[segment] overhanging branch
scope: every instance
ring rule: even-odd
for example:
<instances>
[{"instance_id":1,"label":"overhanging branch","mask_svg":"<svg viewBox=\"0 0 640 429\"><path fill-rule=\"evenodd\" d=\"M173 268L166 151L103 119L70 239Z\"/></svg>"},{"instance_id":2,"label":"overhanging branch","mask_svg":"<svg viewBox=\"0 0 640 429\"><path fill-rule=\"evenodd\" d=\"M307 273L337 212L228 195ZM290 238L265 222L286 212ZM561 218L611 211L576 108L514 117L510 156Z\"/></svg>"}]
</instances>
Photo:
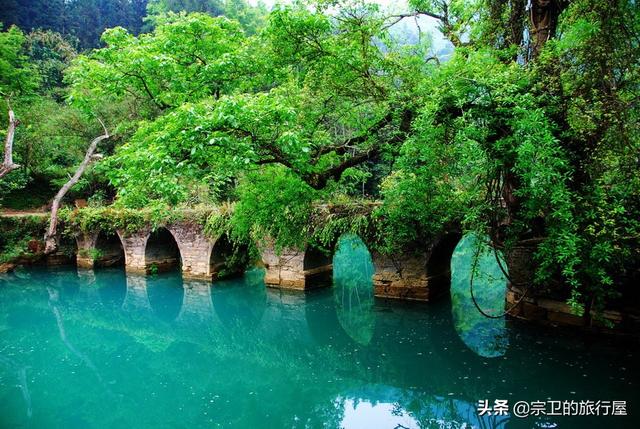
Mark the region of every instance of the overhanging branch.
<instances>
[{"instance_id":1,"label":"overhanging branch","mask_svg":"<svg viewBox=\"0 0 640 429\"><path fill-rule=\"evenodd\" d=\"M72 177L63 185L54 198L52 203L49 227L44 237L45 245L45 254L51 254L57 250L57 242L56 238L58 219L58 212L61 201L67 193L78 181L87 167L94 159L94 153L99 143L104 140L110 137L107 129L102 121L98 119L104 130L104 134L95 138L89 146L85 155L84 159Z\"/></svg>"}]
</instances>

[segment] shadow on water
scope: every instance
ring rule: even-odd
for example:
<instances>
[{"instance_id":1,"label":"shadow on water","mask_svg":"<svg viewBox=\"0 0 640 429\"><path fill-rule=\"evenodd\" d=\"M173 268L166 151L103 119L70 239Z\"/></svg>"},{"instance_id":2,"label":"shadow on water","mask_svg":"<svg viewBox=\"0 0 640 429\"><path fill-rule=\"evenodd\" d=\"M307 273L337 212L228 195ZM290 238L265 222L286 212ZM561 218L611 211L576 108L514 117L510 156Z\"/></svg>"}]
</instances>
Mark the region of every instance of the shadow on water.
<instances>
[{"instance_id":1,"label":"shadow on water","mask_svg":"<svg viewBox=\"0 0 640 429\"><path fill-rule=\"evenodd\" d=\"M473 297L486 314L499 315L504 312L507 280L497 262L494 252L483 240L479 240L475 235L470 234L463 237L456 247L451 262L451 301L453 317L456 331L465 345L480 356L489 358L503 356L508 346L508 338L505 318L491 319L481 314L473 303L470 286L471 278L473 272Z\"/></svg>"}]
</instances>

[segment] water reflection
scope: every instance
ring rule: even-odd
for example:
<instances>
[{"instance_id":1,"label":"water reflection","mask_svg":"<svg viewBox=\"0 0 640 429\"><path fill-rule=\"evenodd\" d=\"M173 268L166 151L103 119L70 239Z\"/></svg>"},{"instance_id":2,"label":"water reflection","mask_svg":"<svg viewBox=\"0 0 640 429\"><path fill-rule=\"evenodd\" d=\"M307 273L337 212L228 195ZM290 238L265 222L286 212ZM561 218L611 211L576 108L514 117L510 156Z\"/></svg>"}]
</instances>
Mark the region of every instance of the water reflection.
<instances>
[{"instance_id":1,"label":"water reflection","mask_svg":"<svg viewBox=\"0 0 640 429\"><path fill-rule=\"evenodd\" d=\"M102 303L107 306L117 308L122 307L127 293L127 289L126 274L123 268L108 268L108 269L95 270L95 286L97 289Z\"/></svg>"},{"instance_id":2,"label":"water reflection","mask_svg":"<svg viewBox=\"0 0 640 429\"><path fill-rule=\"evenodd\" d=\"M126 274L126 292L124 301L122 305L122 309L128 312L133 313L147 314L151 312L151 305L149 299L147 288L147 283L148 279L146 276L134 274Z\"/></svg>"},{"instance_id":3,"label":"water reflection","mask_svg":"<svg viewBox=\"0 0 640 429\"><path fill-rule=\"evenodd\" d=\"M151 275L146 278L146 286L149 303L156 316L162 320L168 322L174 321L178 316L182 306L184 295L182 276L181 271L174 271L161 275Z\"/></svg>"},{"instance_id":4,"label":"water reflection","mask_svg":"<svg viewBox=\"0 0 640 429\"><path fill-rule=\"evenodd\" d=\"M375 328L374 297L373 282L372 278L374 271L371 256L365 244L358 236L350 234L342 236L338 242L337 249L333 258L333 285L337 316L340 324L344 330L353 340L362 345L367 345L371 342Z\"/></svg>"},{"instance_id":5,"label":"water reflection","mask_svg":"<svg viewBox=\"0 0 640 429\"><path fill-rule=\"evenodd\" d=\"M223 324L230 328L235 328L240 326L244 328L256 328L260 323L266 308L267 302L267 294L263 279L264 277L264 269L258 268L254 268L245 272L244 276L223 280L215 281L212 287L211 297L216 314Z\"/></svg>"},{"instance_id":6,"label":"water reflection","mask_svg":"<svg viewBox=\"0 0 640 429\"><path fill-rule=\"evenodd\" d=\"M336 402L343 410L344 415L341 421L341 426L351 428L412 428L420 429L420 423L405 410L396 403L380 402L371 402L367 400L357 399L348 399L338 398Z\"/></svg>"},{"instance_id":7,"label":"water reflection","mask_svg":"<svg viewBox=\"0 0 640 429\"><path fill-rule=\"evenodd\" d=\"M192 280L183 283L183 296L180 309L176 321L182 324L194 324L209 323L213 318L214 312L211 300L211 283L207 281L198 281Z\"/></svg>"},{"instance_id":8,"label":"water reflection","mask_svg":"<svg viewBox=\"0 0 640 429\"><path fill-rule=\"evenodd\" d=\"M497 429L504 428L511 418L507 415L501 416L478 416L475 403L450 397L420 394L419 392L403 390L389 386L369 386L366 391L339 397L334 402L334 406L342 415L339 427L348 428L384 429L389 428L416 429L427 428L465 429L472 428L486 428Z\"/></svg>"},{"instance_id":9,"label":"water reflection","mask_svg":"<svg viewBox=\"0 0 640 429\"><path fill-rule=\"evenodd\" d=\"M497 357L505 354L508 344L508 339L504 317L497 319L488 318L481 314L473 303L470 286L471 278L473 272L473 297L486 314L499 315L503 313L505 307L506 279L497 262L492 248L473 234L467 234L459 243L454 252L451 263L451 300L454 323L457 333L465 344L473 351L483 357ZM474 265L476 269L474 274Z\"/></svg>"},{"instance_id":10,"label":"water reflection","mask_svg":"<svg viewBox=\"0 0 640 429\"><path fill-rule=\"evenodd\" d=\"M445 428L504 428L507 417L478 418L475 405L479 399L539 400L556 399L622 398L632 402L639 399L636 379L640 379L636 349L599 349L531 330L518 331L501 359L483 359L456 339L449 303L443 301L426 304L381 301L371 308L376 327L367 347L346 336L337 318L333 289L306 294L290 294L263 288L261 293L246 288L262 286L258 279L238 279L222 285L185 281L163 274L154 279L129 275L123 306L99 304L118 301L102 298L105 281L124 282L121 275L96 272L96 294L55 295L68 283L82 283L74 271L40 272L34 270L23 276L0 277L0 427L155 428L159 427L390 428L396 427ZM509 419L508 427L536 427L551 420L541 418ZM184 296L161 292L152 297L155 281L163 279ZM607 427L638 427L638 418L628 417L606 421ZM164 323L157 310L170 307L173 315L180 303L179 323ZM561 428L597 427L596 421L585 418L563 422ZM113 286L114 296L121 297L123 285ZM205 320L186 315L206 315L215 312ZM25 379L29 402L24 397Z\"/></svg>"}]
</instances>

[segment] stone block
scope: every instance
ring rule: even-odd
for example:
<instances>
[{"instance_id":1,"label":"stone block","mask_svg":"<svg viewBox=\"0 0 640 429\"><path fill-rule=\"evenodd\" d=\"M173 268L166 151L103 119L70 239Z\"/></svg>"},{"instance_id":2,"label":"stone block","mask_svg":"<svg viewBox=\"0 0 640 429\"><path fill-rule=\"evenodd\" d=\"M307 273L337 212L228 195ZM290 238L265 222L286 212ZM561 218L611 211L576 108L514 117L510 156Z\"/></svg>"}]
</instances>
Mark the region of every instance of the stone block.
<instances>
[{"instance_id":1,"label":"stone block","mask_svg":"<svg viewBox=\"0 0 640 429\"><path fill-rule=\"evenodd\" d=\"M399 285L401 286L382 283L374 284L374 296L381 298L398 299L420 301L429 301L429 289L426 287L412 287L405 284Z\"/></svg>"},{"instance_id":2,"label":"stone block","mask_svg":"<svg viewBox=\"0 0 640 429\"><path fill-rule=\"evenodd\" d=\"M81 257L79 254L77 257L76 263L78 268L85 269L93 269L94 267L94 262L92 258L85 257Z\"/></svg>"},{"instance_id":3,"label":"stone block","mask_svg":"<svg viewBox=\"0 0 640 429\"><path fill-rule=\"evenodd\" d=\"M567 304L565 302L548 299L543 298L539 298L537 301L537 305L540 307L550 311L562 313L571 314L571 307Z\"/></svg>"},{"instance_id":4,"label":"stone block","mask_svg":"<svg viewBox=\"0 0 640 429\"><path fill-rule=\"evenodd\" d=\"M579 316L563 312L551 311L547 311L547 319L552 322L563 325L578 326L585 326L585 319Z\"/></svg>"},{"instance_id":5,"label":"stone block","mask_svg":"<svg viewBox=\"0 0 640 429\"><path fill-rule=\"evenodd\" d=\"M519 307L521 307L522 311L520 316L531 320L543 321L547 319L547 310L544 308L534 304L527 302L522 302Z\"/></svg>"}]
</instances>

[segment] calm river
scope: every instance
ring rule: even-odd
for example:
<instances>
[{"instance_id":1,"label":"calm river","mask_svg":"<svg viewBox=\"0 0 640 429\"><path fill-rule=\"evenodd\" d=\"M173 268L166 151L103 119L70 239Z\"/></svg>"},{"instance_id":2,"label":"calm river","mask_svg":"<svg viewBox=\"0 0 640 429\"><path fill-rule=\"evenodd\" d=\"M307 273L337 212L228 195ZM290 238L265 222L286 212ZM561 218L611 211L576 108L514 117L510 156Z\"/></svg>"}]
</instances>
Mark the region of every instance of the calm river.
<instances>
[{"instance_id":1,"label":"calm river","mask_svg":"<svg viewBox=\"0 0 640 429\"><path fill-rule=\"evenodd\" d=\"M334 259L334 286L302 295L264 288L262 270L252 269L239 279L211 283L183 281L178 273L145 277L127 276L122 268L94 270L24 268L0 278L0 428L365 428L640 428L638 349L603 339L587 340L558 330L538 328L502 319L492 320L482 317L469 301L468 286L474 239L468 238L459 245L454 256L451 295L430 304L392 302L374 299L370 279L373 268L366 249L356 237L345 237ZM510 407L518 401L568 401L626 401L626 416L514 416ZM504 280L490 255L482 255L477 283L478 299L487 311L499 313L504 307ZM479 413L478 402L484 400L492 407L498 399L509 403L509 412Z\"/></svg>"}]
</instances>

